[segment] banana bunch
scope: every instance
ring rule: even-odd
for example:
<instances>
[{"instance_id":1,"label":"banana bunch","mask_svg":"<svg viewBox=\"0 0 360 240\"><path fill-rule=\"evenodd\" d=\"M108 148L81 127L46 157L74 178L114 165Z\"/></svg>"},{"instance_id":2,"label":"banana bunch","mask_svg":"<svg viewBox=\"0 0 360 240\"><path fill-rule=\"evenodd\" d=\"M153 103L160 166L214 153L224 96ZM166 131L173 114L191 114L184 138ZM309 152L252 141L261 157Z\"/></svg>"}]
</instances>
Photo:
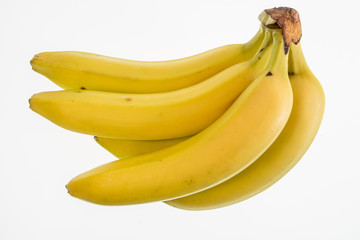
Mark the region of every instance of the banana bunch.
<instances>
[{"instance_id":1,"label":"banana bunch","mask_svg":"<svg viewBox=\"0 0 360 240\"><path fill-rule=\"evenodd\" d=\"M73 178L66 186L70 195L93 203L105 205L126 205L160 201L177 208L191 210L204 210L228 206L249 198L267 189L287 173L303 156L315 137L322 121L325 99L322 87L306 63L300 44L301 28L298 12L291 8L280 7L265 10L258 16L262 26L248 43L227 45L185 58L167 61L149 62L122 59L81 52L46 52L35 55L31 62L33 70L45 76L64 90L41 92L30 97L30 108L37 113L59 126L72 131L93 136L98 143L119 159L95 168Z\"/></svg>"}]
</instances>

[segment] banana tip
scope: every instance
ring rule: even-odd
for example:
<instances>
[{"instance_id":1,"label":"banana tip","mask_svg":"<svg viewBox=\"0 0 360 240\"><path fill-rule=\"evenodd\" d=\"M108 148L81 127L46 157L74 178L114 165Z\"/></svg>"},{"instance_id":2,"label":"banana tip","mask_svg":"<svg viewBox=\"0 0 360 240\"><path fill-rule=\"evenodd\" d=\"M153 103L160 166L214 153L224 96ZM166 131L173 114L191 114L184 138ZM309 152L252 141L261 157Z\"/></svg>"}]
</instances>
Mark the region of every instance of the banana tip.
<instances>
[{"instance_id":1,"label":"banana tip","mask_svg":"<svg viewBox=\"0 0 360 240\"><path fill-rule=\"evenodd\" d=\"M69 184L69 183L65 185L65 187L67 191L68 194L72 196L72 192L70 187Z\"/></svg>"},{"instance_id":2,"label":"banana tip","mask_svg":"<svg viewBox=\"0 0 360 240\"><path fill-rule=\"evenodd\" d=\"M34 95L32 96L28 99L29 108L33 110L34 110L34 98L33 100Z\"/></svg>"},{"instance_id":3,"label":"banana tip","mask_svg":"<svg viewBox=\"0 0 360 240\"><path fill-rule=\"evenodd\" d=\"M45 63L42 54L36 54L36 56L35 54L31 60L30 59L30 64L32 68L33 71L43 74L44 73L46 69L43 68L43 66L46 62Z\"/></svg>"},{"instance_id":4,"label":"banana tip","mask_svg":"<svg viewBox=\"0 0 360 240\"><path fill-rule=\"evenodd\" d=\"M31 109L32 107L32 97L28 99L29 108Z\"/></svg>"},{"instance_id":5,"label":"banana tip","mask_svg":"<svg viewBox=\"0 0 360 240\"><path fill-rule=\"evenodd\" d=\"M39 59L39 55L37 54L35 55L34 56L30 61L30 65L32 66L36 65L36 63Z\"/></svg>"}]
</instances>

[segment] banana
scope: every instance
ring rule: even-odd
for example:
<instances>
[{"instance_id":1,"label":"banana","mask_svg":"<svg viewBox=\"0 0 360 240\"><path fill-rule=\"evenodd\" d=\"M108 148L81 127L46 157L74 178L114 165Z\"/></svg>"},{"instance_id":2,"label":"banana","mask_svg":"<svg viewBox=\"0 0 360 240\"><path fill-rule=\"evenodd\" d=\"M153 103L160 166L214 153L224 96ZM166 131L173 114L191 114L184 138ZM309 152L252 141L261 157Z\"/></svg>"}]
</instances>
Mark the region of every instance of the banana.
<instances>
[{"instance_id":1,"label":"banana","mask_svg":"<svg viewBox=\"0 0 360 240\"><path fill-rule=\"evenodd\" d=\"M95 136L94 138L96 142L115 156L119 158L124 158L136 156L143 154L152 152L168 147L172 146L183 141L187 139L188 137L170 139L158 140L128 140L108 138L104 138Z\"/></svg>"},{"instance_id":2,"label":"banana","mask_svg":"<svg viewBox=\"0 0 360 240\"><path fill-rule=\"evenodd\" d=\"M66 129L77 132L94 136L132 140L154 140L184 137L196 134L208 126L223 114L244 90L266 67L271 51L271 36L267 31L259 51L251 60L234 65L204 81L190 87L166 93L138 94L113 93L107 92L84 90L68 90L44 92L33 95L30 100L30 108L34 111L56 124Z\"/></svg>"},{"instance_id":3,"label":"banana","mask_svg":"<svg viewBox=\"0 0 360 240\"><path fill-rule=\"evenodd\" d=\"M323 116L325 104L325 98L323 90L319 82L307 65L301 49L300 42L296 45L292 44L290 48L289 65L289 72L294 98L292 111L289 119L285 127L277 139L263 155L247 168L232 178L212 188L189 196L168 201L166 203L177 208L192 210L202 210L218 208L234 204L247 199L263 191L273 185L295 166L309 148L319 129Z\"/></svg>"},{"instance_id":4,"label":"banana","mask_svg":"<svg viewBox=\"0 0 360 240\"><path fill-rule=\"evenodd\" d=\"M284 42L280 31L274 30L273 38L274 42L273 49L269 63L265 70L259 75L222 116L207 128L198 134L176 145L151 153L115 161L101 166L79 175L71 180L66 186L70 195L94 203L108 205L115 205L134 204L167 200L191 194L213 186L230 178L248 166L264 152L278 136L288 120L292 106L292 92L287 72L287 65L288 55L284 53Z\"/></svg>"},{"instance_id":5,"label":"banana","mask_svg":"<svg viewBox=\"0 0 360 240\"><path fill-rule=\"evenodd\" d=\"M264 36L264 28L260 27L259 31L256 34L250 41L244 44L231 44L220 47L192 56L185 58L167 61L150 62L129 60L110 57L90 53L71 51L47 52L36 54L30 62L34 71L38 72L51 80L60 87L73 90L82 89L113 92L132 93L151 93L172 91L190 86L200 82L233 65L250 59L256 52L261 43Z\"/></svg>"}]
</instances>

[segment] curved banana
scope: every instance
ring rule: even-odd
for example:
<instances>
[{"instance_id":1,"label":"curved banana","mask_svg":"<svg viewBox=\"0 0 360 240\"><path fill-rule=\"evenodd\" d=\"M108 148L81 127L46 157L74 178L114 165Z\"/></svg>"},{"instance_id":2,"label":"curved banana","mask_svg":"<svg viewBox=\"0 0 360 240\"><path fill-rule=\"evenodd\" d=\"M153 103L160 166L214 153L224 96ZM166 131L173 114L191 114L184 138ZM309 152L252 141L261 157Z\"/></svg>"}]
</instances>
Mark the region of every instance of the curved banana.
<instances>
[{"instance_id":1,"label":"curved banana","mask_svg":"<svg viewBox=\"0 0 360 240\"><path fill-rule=\"evenodd\" d=\"M292 105L292 92L287 73L287 56L284 52L282 36L279 31L275 31L273 53L269 64L265 71L259 75L224 114L209 127L198 134L174 146L155 152L112 162L101 166L84 173L72 179L66 186L70 195L88 201L99 204L110 205L136 204L171 199L190 194L213 186L228 179L245 168L267 149L280 133L289 117Z\"/></svg>"},{"instance_id":2,"label":"curved banana","mask_svg":"<svg viewBox=\"0 0 360 240\"><path fill-rule=\"evenodd\" d=\"M83 90L67 90L37 93L30 98L30 108L39 114L56 124L68 130L101 137L115 138L131 140L151 140L177 138L196 134L208 126L224 113L249 84L265 69L271 52L271 35L265 32L265 37L260 50L251 60L234 65L208 79L190 87L171 92L147 94L130 94Z\"/></svg>"},{"instance_id":3,"label":"curved banana","mask_svg":"<svg viewBox=\"0 0 360 240\"><path fill-rule=\"evenodd\" d=\"M187 87L196 84L237 63L248 60L255 54L263 39L263 28L262 26L255 36L248 42L244 44L233 44L227 45L210 50L203 53L185 58L167 61L150 62L129 60L110 57L90 53L70 51L50 52L40 53L34 56L31 62L33 70L45 76L64 89L82 89L113 92L132 93L150 93L171 91Z\"/></svg>"},{"instance_id":4,"label":"curved banana","mask_svg":"<svg viewBox=\"0 0 360 240\"><path fill-rule=\"evenodd\" d=\"M190 210L203 210L224 207L247 199L263 191L271 186L284 176L289 170L295 166L310 146L320 126L323 115L325 103L325 98L323 90L320 84L307 65L301 49L300 42L296 45L292 44L290 48L289 65L289 72L294 98L292 111L289 119L285 127L277 139L263 155L247 168L232 178L221 184L202 192L166 202L168 204L178 208Z\"/></svg>"},{"instance_id":5,"label":"curved banana","mask_svg":"<svg viewBox=\"0 0 360 240\"><path fill-rule=\"evenodd\" d=\"M189 138L189 137L176 138L172 139L156 140L128 140L108 138L104 138L95 136L94 138L96 142L100 145L105 149L115 156L119 158L123 158L132 157L152 152L165 148L172 146L185 140Z\"/></svg>"}]
</instances>

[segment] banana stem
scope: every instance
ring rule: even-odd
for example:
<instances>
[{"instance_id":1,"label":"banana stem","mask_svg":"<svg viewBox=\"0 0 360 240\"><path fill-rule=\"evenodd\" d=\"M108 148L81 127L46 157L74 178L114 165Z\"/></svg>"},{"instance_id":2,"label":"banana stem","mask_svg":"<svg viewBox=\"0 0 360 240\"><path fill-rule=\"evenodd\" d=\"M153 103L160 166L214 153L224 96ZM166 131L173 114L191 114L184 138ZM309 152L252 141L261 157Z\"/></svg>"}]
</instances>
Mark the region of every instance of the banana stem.
<instances>
[{"instance_id":1,"label":"banana stem","mask_svg":"<svg viewBox=\"0 0 360 240\"><path fill-rule=\"evenodd\" d=\"M278 28L282 29L282 33L284 40L284 48L285 54L287 54L291 43L297 44L300 41L302 34L300 18L298 13L295 9L287 7L280 7L278 8L266 9L259 15L259 19L263 26L267 27L265 28L278 29Z\"/></svg>"},{"instance_id":2,"label":"banana stem","mask_svg":"<svg viewBox=\"0 0 360 240\"><path fill-rule=\"evenodd\" d=\"M295 75L305 71L310 71L310 70L305 60L302 49L301 48L301 43L298 43L297 46L293 45L290 47L289 58L288 69L289 75Z\"/></svg>"},{"instance_id":3,"label":"banana stem","mask_svg":"<svg viewBox=\"0 0 360 240\"><path fill-rule=\"evenodd\" d=\"M262 41L263 41L265 33L266 28L262 25L261 24L259 29L253 38L252 38L245 44L244 45L243 52L250 52L251 49L257 48Z\"/></svg>"}]
</instances>

